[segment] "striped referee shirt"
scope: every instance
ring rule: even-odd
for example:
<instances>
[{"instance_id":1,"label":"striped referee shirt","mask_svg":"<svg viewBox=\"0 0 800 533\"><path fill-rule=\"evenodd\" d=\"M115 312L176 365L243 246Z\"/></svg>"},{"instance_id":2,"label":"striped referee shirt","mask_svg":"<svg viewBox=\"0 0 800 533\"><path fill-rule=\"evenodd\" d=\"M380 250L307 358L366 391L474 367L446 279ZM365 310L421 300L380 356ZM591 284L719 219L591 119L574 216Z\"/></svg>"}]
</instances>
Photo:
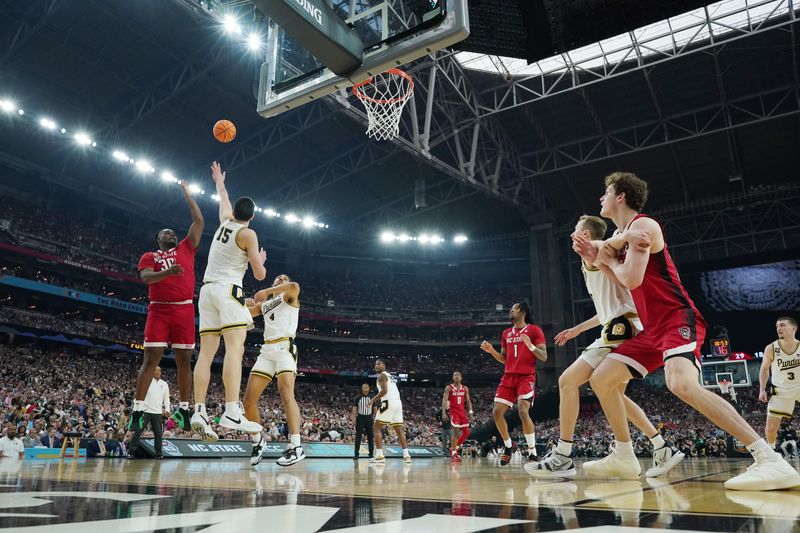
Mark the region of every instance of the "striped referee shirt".
<instances>
[{"instance_id":1,"label":"striped referee shirt","mask_svg":"<svg viewBox=\"0 0 800 533\"><path fill-rule=\"evenodd\" d=\"M356 405L358 409L358 415L364 415L369 416L372 414L370 404L369 406L370 397L361 395L356 401L354 405Z\"/></svg>"}]
</instances>

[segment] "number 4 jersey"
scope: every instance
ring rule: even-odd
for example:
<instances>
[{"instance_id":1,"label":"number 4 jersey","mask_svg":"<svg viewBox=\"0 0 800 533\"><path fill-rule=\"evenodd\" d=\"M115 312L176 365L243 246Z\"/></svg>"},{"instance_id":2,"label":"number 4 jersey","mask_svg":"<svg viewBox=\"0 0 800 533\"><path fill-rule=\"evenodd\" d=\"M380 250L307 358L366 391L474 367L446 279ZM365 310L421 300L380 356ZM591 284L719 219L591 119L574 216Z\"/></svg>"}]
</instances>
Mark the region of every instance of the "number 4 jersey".
<instances>
[{"instance_id":1,"label":"number 4 jersey","mask_svg":"<svg viewBox=\"0 0 800 533\"><path fill-rule=\"evenodd\" d=\"M177 246L165 251L159 250L143 254L139 262L138 269L140 271L149 268L156 272L167 270L176 264L183 267L183 273L167 277L156 283L148 284L148 294L150 303L192 303L194 297L195 283L194 262L196 251L187 236Z\"/></svg>"}]
</instances>

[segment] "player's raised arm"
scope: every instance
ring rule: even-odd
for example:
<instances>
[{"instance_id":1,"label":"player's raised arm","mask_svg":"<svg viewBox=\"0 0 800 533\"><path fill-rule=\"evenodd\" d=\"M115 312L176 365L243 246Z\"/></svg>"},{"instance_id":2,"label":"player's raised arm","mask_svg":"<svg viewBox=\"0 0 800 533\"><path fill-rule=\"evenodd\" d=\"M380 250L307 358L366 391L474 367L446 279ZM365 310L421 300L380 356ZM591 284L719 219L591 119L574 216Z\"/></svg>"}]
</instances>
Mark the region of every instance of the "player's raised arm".
<instances>
[{"instance_id":1,"label":"player's raised arm","mask_svg":"<svg viewBox=\"0 0 800 533\"><path fill-rule=\"evenodd\" d=\"M269 288L258 291L254 296L254 300L257 302L264 302L270 295L274 296L278 294L285 293L288 301L293 301L299 297L300 291L300 287L298 283L294 282L286 282Z\"/></svg>"},{"instance_id":2,"label":"player's raised arm","mask_svg":"<svg viewBox=\"0 0 800 533\"><path fill-rule=\"evenodd\" d=\"M771 343L764 349L764 354L759 372L759 400L763 403L767 403L769 399L766 390L767 381L768 381L770 373L770 369L774 356L774 351Z\"/></svg>"},{"instance_id":3,"label":"player's raised arm","mask_svg":"<svg viewBox=\"0 0 800 533\"><path fill-rule=\"evenodd\" d=\"M233 210L225 185L226 173L221 171L219 163L215 161L211 164L212 179L216 186L216 192L219 198L219 221L222 223L233 218Z\"/></svg>"},{"instance_id":4,"label":"player's raised arm","mask_svg":"<svg viewBox=\"0 0 800 533\"><path fill-rule=\"evenodd\" d=\"M199 207L188 188L188 183L183 179L180 184L184 197L190 209L192 220L192 225L191 225L187 235L193 247L197 248L201 239L205 224L203 215Z\"/></svg>"},{"instance_id":5,"label":"player's raised arm","mask_svg":"<svg viewBox=\"0 0 800 533\"><path fill-rule=\"evenodd\" d=\"M263 248L259 249L257 235L251 228L243 228L236 234L236 244L241 248L246 251L253 274L256 280L261 281L265 279L266 275L266 269L263 264L266 260L266 253Z\"/></svg>"}]
</instances>

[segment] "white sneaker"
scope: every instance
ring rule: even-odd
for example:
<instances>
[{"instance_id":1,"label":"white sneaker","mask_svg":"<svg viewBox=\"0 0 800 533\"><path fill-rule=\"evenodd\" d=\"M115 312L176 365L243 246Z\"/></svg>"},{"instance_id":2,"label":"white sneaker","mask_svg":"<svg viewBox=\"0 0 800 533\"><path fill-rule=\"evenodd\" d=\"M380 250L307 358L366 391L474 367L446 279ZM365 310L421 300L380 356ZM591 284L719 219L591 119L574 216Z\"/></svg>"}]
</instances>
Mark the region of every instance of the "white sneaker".
<instances>
[{"instance_id":1,"label":"white sneaker","mask_svg":"<svg viewBox=\"0 0 800 533\"><path fill-rule=\"evenodd\" d=\"M729 490L744 490L759 491L787 489L800 486L800 474L787 462L782 457L776 456L775 460L757 462L752 465L744 472L726 481L723 486Z\"/></svg>"},{"instance_id":2,"label":"white sneaker","mask_svg":"<svg viewBox=\"0 0 800 533\"><path fill-rule=\"evenodd\" d=\"M257 423L248 420L241 411L235 414L231 414L226 410L222 417L220 419L219 425L226 428L237 431L248 433L260 433L263 429L261 425Z\"/></svg>"},{"instance_id":3,"label":"white sneaker","mask_svg":"<svg viewBox=\"0 0 800 533\"><path fill-rule=\"evenodd\" d=\"M571 458L560 454L552 448L540 462L530 462L524 465L524 470L533 477L544 478L570 478L575 477L576 471L574 464Z\"/></svg>"},{"instance_id":4,"label":"white sneaker","mask_svg":"<svg viewBox=\"0 0 800 533\"><path fill-rule=\"evenodd\" d=\"M628 456L623 455L615 450L605 458L595 461L591 461L583 463L583 468L589 475L600 477L616 477L624 479L638 479L641 473L641 467L636 457L632 455Z\"/></svg>"},{"instance_id":5,"label":"white sneaker","mask_svg":"<svg viewBox=\"0 0 800 533\"><path fill-rule=\"evenodd\" d=\"M214 442L218 440L218 435L214 432L209 423L207 415L196 411L191 418L191 426L193 431L199 434L202 441L207 442Z\"/></svg>"},{"instance_id":6,"label":"white sneaker","mask_svg":"<svg viewBox=\"0 0 800 533\"><path fill-rule=\"evenodd\" d=\"M251 455L251 465L255 466L259 464L263 458L262 451L263 451L264 443L263 435L260 435L258 443L254 443Z\"/></svg>"},{"instance_id":7,"label":"white sneaker","mask_svg":"<svg viewBox=\"0 0 800 533\"><path fill-rule=\"evenodd\" d=\"M374 457L374 461L370 461L373 462L376 464L385 464L386 461L385 456L381 455L382 456L376 456Z\"/></svg>"},{"instance_id":8,"label":"white sneaker","mask_svg":"<svg viewBox=\"0 0 800 533\"><path fill-rule=\"evenodd\" d=\"M403 462L406 464L410 464L412 460L410 455L407 455L403 457Z\"/></svg>"},{"instance_id":9,"label":"white sneaker","mask_svg":"<svg viewBox=\"0 0 800 533\"><path fill-rule=\"evenodd\" d=\"M302 446L298 446L293 448L288 448L284 451L282 455L276 462L280 466L290 466L304 459L305 455Z\"/></svg>"},{"instance_id":10,"label":"white sneaker","mask_svg":"<svg viewBox=\"0 0 800 533\"><path fill-rule=\"evenodd\" d=\"M685 457L684 453L677 451L676 453L673 449L666 445L653 452L653 466L646 471L646 477L657 477L666 473L682 461Z\"/></svg>"}]
</instances>

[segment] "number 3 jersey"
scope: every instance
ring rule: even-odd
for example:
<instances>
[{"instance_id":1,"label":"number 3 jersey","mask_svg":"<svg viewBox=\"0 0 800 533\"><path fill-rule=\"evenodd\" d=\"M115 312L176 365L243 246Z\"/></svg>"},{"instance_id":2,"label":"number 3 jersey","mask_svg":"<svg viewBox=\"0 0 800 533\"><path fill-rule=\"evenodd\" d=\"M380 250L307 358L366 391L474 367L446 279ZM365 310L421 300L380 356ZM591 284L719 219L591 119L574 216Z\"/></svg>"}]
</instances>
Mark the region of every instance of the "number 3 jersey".
<instances>
[{"instance_id":1,"label":"number 3 jersey","mask_svg":"<svg viewBox=\"0 0 800 533\"><path fill-rule=\"evenodd\" d=\"M772 343L773 351L773 360L771 364L771 383L778 389L791 390L796 391L800 390L800 342L796 345L791 353L784 350L779 340Z\"/></svg>"},{"instance_id":2,"label":"number 3 jersey","mask_svg":"<svg viewBox=\"0 0 800 533\"><path fill-rule=\"evenodd\" d=\"M267 300L261 304L261 309L264 319L264 341L270 341L283 338L294 338L297 330L299 314L299 307L291 306L285 299L285 294L282 293Z\"/></svg>"},{"instance_id":3,"label":"number 3 jersey","mask_svg":"<svg viewBox=\"0 0 800 533\"><path fill-rule=\"evenodd\" d=\"M138 271L150 268L155 272L160 272L168 269L176 264L184 268L180 275L171 275L158 282L148 284L148 295L150 303L192 303L194 295L195 283L194 262L196 251L188 237L180 241L177 246L166 251L158 250L143 254L138 265Z\"/></svg>"}]
</instances>

